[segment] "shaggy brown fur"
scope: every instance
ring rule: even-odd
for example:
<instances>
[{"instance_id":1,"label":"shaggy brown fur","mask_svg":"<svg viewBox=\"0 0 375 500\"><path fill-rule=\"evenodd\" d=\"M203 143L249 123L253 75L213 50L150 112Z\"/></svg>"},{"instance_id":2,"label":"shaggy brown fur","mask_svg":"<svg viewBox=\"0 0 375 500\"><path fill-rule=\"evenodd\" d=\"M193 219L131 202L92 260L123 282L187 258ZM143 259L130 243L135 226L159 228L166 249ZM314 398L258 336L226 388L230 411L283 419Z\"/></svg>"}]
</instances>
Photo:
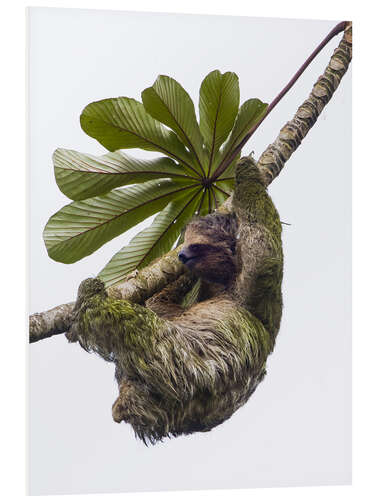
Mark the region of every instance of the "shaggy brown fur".
<instances>
[{"instance_id":1,"label":"shaggy brown fur","mask_svg":"<svg viewBox=\"0 0 375 500\"><path fill-rule=\"evenodd\" d=\"M214 214L201 219L194 219L186 228L185 243L180 258L192 271L188 278L182 277L168 289L148 300L145 307L108 297L102 282L97 279L85 280L80 286L73 325L68 335L71 341L79 341L84 349L99 353L104 359L115 362L120 394L113 406L113 417L116 422L124 421L131 424L137 435L146 442L154 443L164 437L210 430L231 416L250 396L264 376L266 360L273 347L280 323L282 303L281 294L282 267L281 226L277 212L260 179L258 170L250 158L245 158L237 165L236 182L233 203L236 216ZM201 278L203 286L197 301L190 307L184 310L182 298L197 277Z\"/></svg>"}]
</instances>

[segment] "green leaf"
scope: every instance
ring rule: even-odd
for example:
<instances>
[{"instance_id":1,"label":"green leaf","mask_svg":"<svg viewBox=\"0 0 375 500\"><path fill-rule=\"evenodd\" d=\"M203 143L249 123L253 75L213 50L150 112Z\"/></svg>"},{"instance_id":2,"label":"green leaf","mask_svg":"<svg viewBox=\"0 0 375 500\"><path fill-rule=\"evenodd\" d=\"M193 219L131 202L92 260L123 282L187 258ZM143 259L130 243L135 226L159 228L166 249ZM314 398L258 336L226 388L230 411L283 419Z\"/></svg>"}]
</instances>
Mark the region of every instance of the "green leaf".
<instances>
[{"instance_id":1,"label":"green leaf","mask_svg":"<svg viewBox=\"0 0 375 500\"><path fill-rule=\"evenodd\" d=\"M239 111L233 128L228 138L223 147L221 154L222 161L224 161L239 144L254 125L259 122L266 112L268 104L264 103L258 99L250 99L243 103Z\"/></svg>"},{"instance_id":2,"label":"green leaf","mask_svg":"<svg viewBox=\"0 0 375 500\"><path fill-rule=\"evenodd\" d=\"M96 139L111 152L120 149L140 148L145 150L161 152L175 160L189 170L199 175L198 171L193 166L194 160L191 154L186 149L175 133L164 127L147 113L142 103L128 97L120 97L94 102L85 107L80 118L82 129L90 136Z\"/></svg>"},{"instance_id":3,"label":"green leaf","mask_svg":"<svg viewBox=\"0 0 375 500\"><path fill-rule=\"evenodd\" d=\"M235 172L236 165L241 155L240 152L227 168L214 183L217 189L224 191L226 193L226 197L232 192L234 188Z\"/></svg>"},{"instance_id":4,"label":"green leaf","mask_svg":"<svg viewBox=\"0 0 375 500\"><path fill-rule=\"evenodd\" d=\"M200 129L209 152L209 171L211 170L213 158L227 137L232 128L238 112L240 96L238 78L235 73L229 72L222 74L217 69L208 74L203 81L200 90L199 111L200 109Z\"/></svg>"},{"instance_id":5,"label":"green leaf","mask_svg":"<svg viewBox=\"0 0 375 500\"><path fill-rule=\"evenodd\" d=\"M113 191L105 195L74 202L64 207L50 218L45 228L43 235L49 256L56 261L67 263L72 263L92 253L105 243L162 209L173 199L182 194L187 190L197 185L174 181L167 179L159 179Z\"/></svg>"},{"instance_id":6,"label":"green leaf","mask_svg":"<svg viewBox=\"0 0 375 500\"><path fill-rule=\"evenodd\" d=\"M160 75L152 86L146 89L142 93L142 100L146 110L152 117L171 128L190 151L203 172L203 139L197 121L193 102L189 95L177 81L167 76Z\"/></svg>"},{"instance_id":7,"label":"green leaf","mask_svg":"<svg viewBox=\"0 0 375 500\"><path fill-rule=\"evenodd\" d=\"M220 182L216 181L215 184L215 189L221 190L225 195L226 197L230 195L233 191L235 178L231 178L227 178L224 180L220 180Z\"/></svg>"},{"instance_id":8,"label":"green leaf","mask_svg":"<svg viewBox=\"0 0 375 500\"><path fill-rule=\"evenodd\" d=\"M202 282L202 281L199 277L191 289L184 297L181 303L181 306L186 309L191 307L192 305L198 301L199 295L201 290Z\"/></svg>"},{"instance_id":9,"label":"green leaf","mask_svg":"<svg viewBox=\"0 0 375 500\"><path fill-rule=\"evenodd\" d=\"M57 149L53 156L54 168L57 185L64 194L73 200L81 200L106 193L117 187L132 184L145 182L157 178L187 178L185 171L169 158L165 157L151 160L140 160L130 156L121 151L106 154L99 157L65 149Z\"/></svg>"},{"instance_id":10,"label":"green leaf","mask_svg":"<svg viewBox=\"0 0 375 500\"><path fill-rule=\"evenodd\" d=\"M143 230L134 237L127 246L123 247L109 262L101 271L97 276L105 282L107 286L111 286L124 280L127 274L137 269L140 269L170 250L180 234L183 227L190 219L193 215L196 209L199 197L200 189L195 188L190 190L188 193L178 199L173 201L156 216L151 226Z\"/></svg>"},{"instance_id":11,"label":"green leaf","mask_svg":"<svg viewBox=\"0 0 375 500\"><path fill-rule=\"evenodd\" d=\"M237 163L241 156L241 152L239 152L237 156L235 158L223 173L219 176L218 180L226 179L235 177L235 172Z\"/></svg>"},{"instance_id":12,"label":"green leaf","mask_svg":"<svg viewBox=\"0 0 375 500\"><path fill-rule=\"evenodd\" d=\"M223 185L223 183L219 183L218 185L213 187L214 193L215 193L215 197L219 206L227 199L231 192L230 188L229 190L229 185ZM234 184L234 179L233 182Z\"/></svg>"},{"instance_id":13,"label":"green leaf","mask_svg":"<svg viewBox=\"0 0 375 500\"><path fill-rule=\"evenodd\" d=\"M202 216L206 215L211 212L211 201L210 188L204 188L204 190L199 202L198 209L198 216Z\"/></svg>"}]
</instances>

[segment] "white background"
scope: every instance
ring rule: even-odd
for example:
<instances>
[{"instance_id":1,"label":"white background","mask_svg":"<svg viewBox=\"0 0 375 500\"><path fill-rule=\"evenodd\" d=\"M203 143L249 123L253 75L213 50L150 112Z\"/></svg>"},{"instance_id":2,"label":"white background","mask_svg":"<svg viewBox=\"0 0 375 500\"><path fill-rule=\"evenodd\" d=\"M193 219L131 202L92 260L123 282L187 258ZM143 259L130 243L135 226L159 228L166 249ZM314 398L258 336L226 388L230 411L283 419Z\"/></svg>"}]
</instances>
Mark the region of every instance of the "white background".
<instances>
[{"instance_id":1,"label":"white background","mask_svg":"<svg viewBox=\"0 0 375 500\"><path fill-rule=\"evenodd\" d=\"M290 161L285 171L270 189L282 220L292 224L284 228L285 267L284 296L285 308L279 340L269 363L269 375L252 398L233 418L210 433L177 438L150 448L135 440L131 426L115 424L111 418L111 405L118 391L113 378L114 367L70 344L61 336L30 346L30 490L31 494L116 492L141 490L225 488L346 484L351 482L351 350L350 339L351 313L351 232L351 77L349 72L319 122ZM152 84L158 74L167 74L179 80L197 104L200 81L213 69L236 71L239 77L242 101L255 96L269 103L336 22L328 21L306 21L79 10L31 9L30 16L29 70L30 128L30 312L36 312L73 299L81 279L98 272L109 259L130 237L134 231L111 242L83 261L68 267L48 259L41 233L48 217L68 202L55 185L50 154L59 146L96 154L105 150L79 129L79 113L88 102L125 94L139 99L142 89ZM244 152L260 154L297 109L326 65L339 37L326 47L293 90L259 130Z\"/></svg>"},{"instance_id":2,"label":"white background","mask_svg":"<svg viewBox=\"0 0 375 500\"><path fill-rule=\"evenodd\" d=\"M219 1L213 6L208 2L202 1L173 6L171 2L159 1L157 6L165 10L231 14L284 15L312 18L323 12L330 18L348 18L357 20L356 39L356 75L355 140L356 166L354 173L355 213L355 231L354 248L355 254L354 323L356 330L354 358L356 367L355 390L355 451L354 486L349 488L319 488L320 498L370 498L373 491L371 450L374 443L372 390L369 386L373 372L372 356L374 343L370 333L371 328L369 314L373 296L370 286L373 267L367 265L371 260L374 249L373 236L367 232L371 223L373 172L367 149L372 140L372 128L360 126L368 119L373 75L368 50L371 46L370 16L345 2L315 2L313 6L291 1L281 3L266 1L259 6L246 6L234 1L229 5ZM11 20L8 15L1 18L5 21L1 35L5 34L4 52L8 78L1 81L3 94L10 97L3 102L7 119L1 123L2 135L6 137L6 148L3 152L4 165L3 175L10 186L17 179L20 196L14 204L14 194L10 189L3 192L2 201L6 207L12 206L12 214L22 221L23 203L22 199L23 183L19 162L19 152L22 158L23 145L15 130L20 129L19 118L23 103L23 56L22 7L26 3L21 1L12 3ZM7 401L6 411L2 413L2 449L5 453L2 470L7 470L2 480L2 487L8 498L19 498L24 486L22 456L24 438L23 419L24 400L22 396L23 377L22 362L14 371L15 359L8 355L10 347L4 354L1 366L3 370L2 385ZM9 299L8 315L4 319L4 331L10 334L4 340L12 340L14 352L22 352L23 339L19 334L25 322L19 314L19 301L15 303L14 298L22 294L23 269L22 248L22 232L16 234L14 216L4 219L4 234L9 235L12 245L3 245L4 261L11 263L2 270L8 287L3 290L5 299ZM309 488L274 490L233 491L229 494L234 498L247 498L250 494L254 498L316 498L317 490ZM186 493L173 493L173 498L227 498L228 492L214 492ZM120 8L130 6L127 1L87 2L80 1L73 5ZM150 9L154 2L140 1L136 3L139 9ZM69 6L68 2L51 2L44 4ZM153 497L165 498L164 494ZM8 383L11 375L12 384Z\"/></svg>"}]
</instances>

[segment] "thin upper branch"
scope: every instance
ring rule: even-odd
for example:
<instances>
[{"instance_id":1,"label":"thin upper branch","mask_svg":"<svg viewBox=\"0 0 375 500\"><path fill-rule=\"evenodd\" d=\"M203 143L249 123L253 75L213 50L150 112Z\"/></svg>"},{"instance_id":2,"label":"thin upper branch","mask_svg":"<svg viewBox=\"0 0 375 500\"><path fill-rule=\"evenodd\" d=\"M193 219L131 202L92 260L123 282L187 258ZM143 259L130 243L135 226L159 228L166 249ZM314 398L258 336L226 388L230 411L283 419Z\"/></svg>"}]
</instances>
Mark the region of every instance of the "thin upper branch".
<instances>
[{"instance_id":1,"label":"thin upper branch","mask_svg":"<svg viewBox=\"0 0 375 500\"><path fill-rule=\"evenodd\" d=\"M216 170L211 178L215 181L220 176L233 161L254 133L274 108L292 87L314 59L333 37L350 26L351 28L351 22L343 21L336 25L317 47L302 65L296 73L287 84L269 105L265 114L262 119L253 126L232 152Z\"/></svg>"},{"instance_id":2,"label":"thin upper branch","mask_svg":"<svg viewBox=\"0 0 375 500\"><path fill-rule=\"evenodd\" d=\"M293 119L285 124L275 141L267 147L258 160L258 168L260 169L265 185L269 185L279 174L286 162L301 143L303 139L315 123L318 117L331 98L348 68L352 57L352 23L348 23L339 45L335 50L323 74L319 77L312 90L309 96L298 109Z\"/></svg>"}]
</instances>

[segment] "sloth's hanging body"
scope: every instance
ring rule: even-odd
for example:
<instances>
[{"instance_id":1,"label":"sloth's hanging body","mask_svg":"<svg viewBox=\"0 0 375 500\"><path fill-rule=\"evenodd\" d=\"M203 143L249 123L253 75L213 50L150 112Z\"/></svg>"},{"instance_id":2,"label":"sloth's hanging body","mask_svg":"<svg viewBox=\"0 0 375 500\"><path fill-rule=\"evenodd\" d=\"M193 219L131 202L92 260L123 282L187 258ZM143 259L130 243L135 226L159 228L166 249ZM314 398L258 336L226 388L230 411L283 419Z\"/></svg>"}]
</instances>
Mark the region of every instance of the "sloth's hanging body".
<instances>
[{"instance_id":1,"label":"sloth's hanging body","mask_svg":"<svg viewBox=\"0 0 375 500\"><path fill-rule=\"evenodd\" d=\"M209 430L224 421L246 402L266 373L266 359L272 351L280 325L282 305L281 286L283 267L281 236L281 225L277 211L263 184L256 165L250 157L238 161L233 202L234 214L226 215L213 214L193 221L188 225L185 235L185 246L179 257L191 270L194 275L207 282L204 293L192 306L185 310L173 300L178 298L173 287L146 302L147 307L108 297L101 281L97 279L86 280L81 284L75 309L75 319L67 337L72 341L78 341L87 350L96 352L106 359L115 363L120 394L113 406L113 419L118 422L124 421L132 425L137 435L146 442L154 443L164 437Z\"/></svg>"}]
</instances>

